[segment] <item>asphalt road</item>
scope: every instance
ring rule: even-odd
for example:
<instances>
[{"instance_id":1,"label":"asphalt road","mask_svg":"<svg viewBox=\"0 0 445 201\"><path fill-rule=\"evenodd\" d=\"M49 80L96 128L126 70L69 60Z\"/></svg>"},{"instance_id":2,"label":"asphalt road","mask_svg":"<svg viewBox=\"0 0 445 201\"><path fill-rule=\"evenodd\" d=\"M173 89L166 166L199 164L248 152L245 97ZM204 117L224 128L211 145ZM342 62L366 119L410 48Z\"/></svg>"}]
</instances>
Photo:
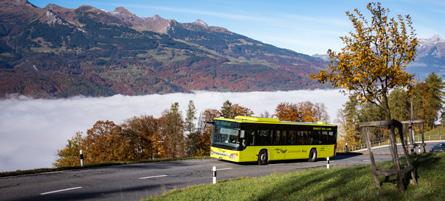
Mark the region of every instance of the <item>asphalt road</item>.
<instances>
[{"instance_id":1,"label":"asphalt road","mask_svg":"<svg viewBox=\"0 0 445 201\"><path fill-rule=\"evenodd\" d=\"M225 179L267 175L276 172L287 172L319 167L326 167L326 160L315 162L295 161L275 162L265 166L261 166L254 164L238 164L210 159L204 160L186 160L162 162L112 166L79 170L68 170L30 175L7 177L0 178L0 201L55 200L59 201L100 200L113 201L117 200L134 201L152 195L159 194L172 189L185 187L196 184L212 183L212 167L216 165L218 172L218 180ZM350 166L370 163L368 154L361 155L339 155L330 160L331 166ZM386 147L377 149L376 161L383 161L392 159ZM434 143L429 143L426 150L429 150Z\"/></svg>"}]
</instances>

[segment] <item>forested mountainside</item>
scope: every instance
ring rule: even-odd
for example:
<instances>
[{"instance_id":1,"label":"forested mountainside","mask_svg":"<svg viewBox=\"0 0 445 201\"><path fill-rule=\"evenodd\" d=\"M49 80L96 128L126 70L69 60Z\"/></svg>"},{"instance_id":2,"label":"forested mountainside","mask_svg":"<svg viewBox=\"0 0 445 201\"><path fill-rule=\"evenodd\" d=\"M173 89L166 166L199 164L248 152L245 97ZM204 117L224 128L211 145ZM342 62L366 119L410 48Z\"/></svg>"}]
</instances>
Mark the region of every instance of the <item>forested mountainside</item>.
<instances>
[{"instance_id":1,"label":"forested mountainside","mask_svg":"<svg viewBox=\"0 0 445 201\"><path fill-rule=\"evenodd\" d=\"M18 94L36 97L66 97L79 95L92 96L107 96L115 94L136 95L157 93L186 92L193 90L233 91L284 90L307 89L325 87L309 78L309 74L325 67L327 63L321 59L263 43L220 27L210 26L200 20L190 23L180 23L174 20L164 19L156 15L152 17L138 17L122 7L118 7L114 11L108 12L89 6L81 6L75 9L70 9L51 4L43 8L39 8L24 0L0 0L0 96L4 97L8 94Z\"/></svg>"}]
</instances>

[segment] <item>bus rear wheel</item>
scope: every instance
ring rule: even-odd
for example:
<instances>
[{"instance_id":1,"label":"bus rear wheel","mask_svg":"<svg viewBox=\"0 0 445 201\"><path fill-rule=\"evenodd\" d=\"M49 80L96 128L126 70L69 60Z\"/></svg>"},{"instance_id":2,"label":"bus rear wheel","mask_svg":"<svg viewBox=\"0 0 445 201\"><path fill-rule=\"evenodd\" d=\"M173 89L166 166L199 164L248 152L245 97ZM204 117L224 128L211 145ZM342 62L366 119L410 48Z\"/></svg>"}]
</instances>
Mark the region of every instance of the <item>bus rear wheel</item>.
<instances>
[{"instance_id":1,"label":"bus rear wheel","mask_svg":"<svg viewBox=\"0 0 445 201\"><path fill-rule=\"evenodd\" d=\"M317 150L314 148L310 150L309 157L309 162L316 162L317 160Z\"/></svg>"},{"instance_id":2,"label":"bus rear wheel","mask_svg":"<svg viewBox=\"0 0 445 201\"><path fill-rule=\"evenodd\" d=\"M268 161L268 157L267 150L261 150L258 155L258 164L261 165L267 165Z\"/></svg>"}]
</instances>

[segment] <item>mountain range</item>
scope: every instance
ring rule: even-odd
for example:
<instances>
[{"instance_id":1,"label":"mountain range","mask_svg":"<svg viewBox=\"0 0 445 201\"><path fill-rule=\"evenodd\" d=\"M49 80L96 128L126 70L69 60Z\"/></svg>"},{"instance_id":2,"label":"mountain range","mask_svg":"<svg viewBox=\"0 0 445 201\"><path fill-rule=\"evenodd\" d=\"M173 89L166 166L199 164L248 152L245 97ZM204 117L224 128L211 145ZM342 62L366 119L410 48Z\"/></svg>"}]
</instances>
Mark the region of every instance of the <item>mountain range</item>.
<instances>
[{"instance_id":1,"label":"mountain range","mask_svg":"<svg viewBox=\"0 0 445 201\"><path fill-rule=\"evenodd\" d=\"M230 91L258 91L311 89L328 87L310 79L308 75L326 67L327 62L318 56L310 56L264 43L230 31L223 27L210 26L201 19L191 23L182 23L155 15L151 17L138 17L121 6L110 12L87 6L81 6L75 9L64 8L54 4L50 4L43 8L37 7L25 0L0 0L0 98L12 94L20 94L40 98L67 97L79 95L92 96L108 96L116 94L139 95L156 93L189 92L193 90ZM409 70L418 74L431 71L435 72L445 66L443 39L433 38L431 43L425 42L420 47L418 60Z\"/></svg>"},{"instance_id":2,"label":"mountain range","mask_svg":"<svg viewBox=\"0 0 445 201\"><path fill-rule=\"evenodd\" d=\"M417 48L417 54L415 60L406 70L415 75L418 80L422 80L429 74L434 72L439 75L444 79L445 77L445 40L439 36L435 35L428 39L420 39L419 44Z\"/></svg>"},{"instance_id":3,"label":"mountain range","mask_svg":"<svg viewBox=\"0 0 445 201\"><path fill-rule=\"evenodd\" d=\"M220 27L210 26L201 20L190 23L181 23L156 16L141 18L120 6L110 13L90 6L81 6L75 9L70 9L51 4L43 8L39 8L24 0L0 0L0 95L13 94L21 94L36 97L66 97L78 95L95 96L107 96L115 94L137 95L154 93L187 92L193 90L233 91L286 90L316 88L324 87L308 78L308 74L324 67L325 62L320 59L260 42Z\"/></svg>"}]
</instances>

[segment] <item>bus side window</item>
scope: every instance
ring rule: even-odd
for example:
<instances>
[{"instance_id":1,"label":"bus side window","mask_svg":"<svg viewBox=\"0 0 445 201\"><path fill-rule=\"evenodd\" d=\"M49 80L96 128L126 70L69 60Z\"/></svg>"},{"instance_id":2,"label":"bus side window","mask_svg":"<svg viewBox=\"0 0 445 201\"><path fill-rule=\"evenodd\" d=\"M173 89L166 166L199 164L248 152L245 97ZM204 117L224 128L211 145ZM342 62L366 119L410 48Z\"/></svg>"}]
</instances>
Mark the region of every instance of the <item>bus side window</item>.
<instances>
[{"instance_id":1,"label":"bus side window","mask_svg":"<svg viewBox=\"0 0 445 201\"><path fill-rule=\"evenodd\" d=\"M330 143L330 139L328 135L328 131L323 131L322 134L321 140L321 144L328 144Z\"/></svg>"},{"instance_id":2,"label":"bus side window","mask_svg":"<svg viewBox=\"0 0 445 201\"><path fill-rule=\"evenodd\" d=\"M276 145L280 145L280 142L281 134L280 130L275 130L274 133L275 133L274 138L274 143L272 144Z\"/></svg>"},{"instance_id":3,"label":"bus side window","mask_svg":"<svg viewBox=\"0 0 445 201\"><path fill-rule=\"evenodd\" d=\"M288 144L287 141L287 134L285 130L284 130L282 131L281 132L281 144L283 145L287 145Z\"/></svg>"},{"instance_id":4,"label":"bus side window","mask_svg":"<svg viewBox=\"0 0 445 201\"><path fill-rule=\"evenodd\" d=\"M297 136L297 138L298 144L303 145L309 144L307 143L309 142L308 137L306 131L298 131Z\"/></svg>"},{"instance_id":5,"label":"bus side window","mask_svg":"<svg viewBox=\"0 0 445 201\"><path fill-rule=\"evenodd\" d=\"M306 139L306 144L311 145L313 144L314 138L313 133L310 131L304 131L304 134L305 138L303 139Z\"/></svg>"},{"instance_id":6,"label":"bus side window","mask_svg":"<svg viewBox=\"0 0 445 201\"><path fill-rule=\"evenodd\" d=\"M256 140L255 142L256 138L256 130L250 130L249 133L250 133L249 137L250 145L254 146L255 144L256 146Z\"/></svg>"},{"instance_id":7,"label":"bus side window","mask_svg":"<svg viewBox=\"0 0 445 201\"><path fill-rule=\"evenodd\" d=\"M296 131L292 130L290 130L289 132L288 130L288 135L289 135L288 139L290 139L289 141L289 145L293 145L297 144L296 138L297 140Z\"/></svg>"},{"instance_id":8,"label":"bus side window","mask_svg":"<svg viewBox=\"0 0 445 201\"><path fill-rule=\"evenodd\" d=\"M304 144L302 140L303 140L302 136L302 134L303 136L302 131L294 131L296 135L296 144L298 145L302 145Z\"/></svg>"},{"instance_id":9,"label":"bus side window","mask_svg":"<svg viewBox=\"0 0 445 201\"><path fill-rule=\"evenodd\" d=\"M270 130L259 130L259 133L257 137L258 139L256 143L256 145L267 145L271 143L271 138L272 136Z\"/></svg>"},{"instance_id":10,"label":"bus side window","mask_svg":"<svg viewBox=\"0 0 445 201\"><path fill-rule=\"evenodd\" d=\"M328 143L331 144L335 144L336 142L334 141L336 141L334 133L334 131L329 131L329 137L328 135L329 141Z\"/></svg>"}]
</instances>

